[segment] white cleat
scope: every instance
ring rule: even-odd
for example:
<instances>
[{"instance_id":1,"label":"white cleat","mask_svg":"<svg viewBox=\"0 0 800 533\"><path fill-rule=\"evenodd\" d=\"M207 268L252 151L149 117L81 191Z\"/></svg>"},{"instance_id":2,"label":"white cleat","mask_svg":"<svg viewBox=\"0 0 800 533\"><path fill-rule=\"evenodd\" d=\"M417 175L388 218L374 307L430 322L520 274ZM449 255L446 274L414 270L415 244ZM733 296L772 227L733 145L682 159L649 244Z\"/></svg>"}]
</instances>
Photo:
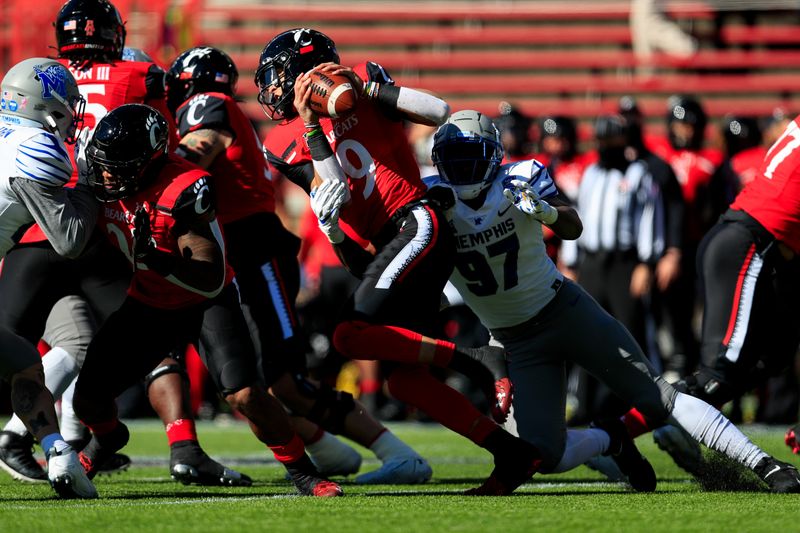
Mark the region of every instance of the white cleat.
<instances>
[{"instance_id":1,"label":"white cleat","mask_svg":"<svg viewBox=\"0 0 800 533\"><path fill-rule=\"evenodd\" d=\"M85 471L79 460L78 456L68 444L59 441L48 451L48 478L52 487L62 499L82 499L97 498L98 494L96 488L86 475Z\"/></svg>"},{"instance_id":2,"label":"white cleat","mask_svg":"<svg viewBox=\"0 0 800 533\"><path fill-rule=\"evenodd\" d=\"M360 475L355 478L355 482L359 484L420 484L429 481L432 475L432 469L426 460L419 456L405 456L391 459L385 462L379 469Z\"/></svg>"},{"instance_id":3,"label":"white cleat","mask_svg":"<svg viewBox=\"0 0 800 533\"><path fill-rule=\"evenodd\" d=\"M698 443L684 430L678 427L670 425L665 425L653 431L653 439L660 449L666 452L672 457L676 464L689 473L696 477L702 474L704 470L705 463L702 452Z\"/></svg>"}]
</instances>

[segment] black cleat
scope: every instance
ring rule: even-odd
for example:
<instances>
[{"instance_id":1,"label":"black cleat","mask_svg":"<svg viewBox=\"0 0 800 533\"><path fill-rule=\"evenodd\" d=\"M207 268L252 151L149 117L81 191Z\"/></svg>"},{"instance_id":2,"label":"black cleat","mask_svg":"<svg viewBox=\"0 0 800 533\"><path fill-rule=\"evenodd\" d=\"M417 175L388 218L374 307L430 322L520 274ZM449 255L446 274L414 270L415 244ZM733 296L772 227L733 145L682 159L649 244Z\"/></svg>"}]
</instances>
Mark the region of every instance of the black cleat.
<instances>
[{"instance_id":1,"label":"black cleat","mask_svg":"<svg viewBox=\"0 0 800 533\"><path fill-rule=\"evenodd\" d=\"M800 475L797 468L791 464L780 461L768 456L761 459L753 470L761 480L769 486L771 492L778 493L800 493Z\"/></svg>"},{"instance_id":2,"label":"black cleat","mask_svg":"<svg viewBox=\"0 0 800 533\"><path fill-rule=\"evenodd\" d=\"M43 468L36 460L33 454L34 437L29 433L22 436L9 431L0 431L0 468L7 471L15 480L31 483L41 483L49 481L47 475Z\"/></svg>"},{"instance_id":3,"label":"black cleat","mask_svg":"<svg viewBox=\"0 0 800 533\"><path fill-rule=\"evenodd\" d=\"M650 463L643 457L630 437L622 420L613 418L595 422L591 425L606 432L610 438L609 448L605 454L611 457L617 465L622 473L626 475L632 488L638 492L653 492L656 488L657 482L655 473Z\"/></svg>"},{"instance_id":4,"label":"black cleat","mask_svg":"<svg viewBox=\"0 0 800 533\"><path fill-rule=\"evenodd\" d=\"M497 423L502 424L506 421L512 405L513 387L508 372L505 349L501 347L487 345L477 348L459 348L459 351L471 359L478 362L490 372L494 384L490 387L486 386L484 392L491 407L491 413L493 418Z\"/></svg>"},{"instance_id":5,"label":"black cleat","mask_svg":"<svg viewBox=\"0 0 800 533\"><path fill-rule=\"evenodd\" d=\"M313 464L306 454L301 459L292 463L283 463L286 469L299 494L304 496L327 497L335 497L342 496L343 492L341 488L337 483L321 478Z\"/></svg>"},{"instance_id":6,"label":"black cleat","mask_svg":"<svg viewBox=\"0 0 800 533\"><path fill-rule=\"evenodd\" d=\"M79 454L80 461L84 468L89 479L93 479L98 474L100 467L113 458L118 450L122 449L127 443L129 439L129 432L127 427L124 423L119 422L116 428L111 432L101 437L93 435L90 441Z\"/></svg>"},{"instance_id":7,"label":"black cleat","mask_svg":"<svg viewBox=\"0 0 800 533\"><path fill-rule=\"evenodd\" d=\"M509 495L521 485L527 482L538 470L542 461L540 452L535 446L519 438L513 438L501 453L494 453L494 459L495 467L487 480L480 486L466 491L464 495L483 496L500 496Z\"/></svg>"},{"instance_id":8,"label":"black cleat","mask_svg":"<svg viewBox=\"0 0 800 533\"><path fill-rule=\"evenodd\" d=\"M252 486L252 480L249 476L228 468L217 462L208 456L196 441L179 441L171 446L170 461L170 474L173 479L186 485L193 484L208 486Z\"/></svg>"}]
</instances>

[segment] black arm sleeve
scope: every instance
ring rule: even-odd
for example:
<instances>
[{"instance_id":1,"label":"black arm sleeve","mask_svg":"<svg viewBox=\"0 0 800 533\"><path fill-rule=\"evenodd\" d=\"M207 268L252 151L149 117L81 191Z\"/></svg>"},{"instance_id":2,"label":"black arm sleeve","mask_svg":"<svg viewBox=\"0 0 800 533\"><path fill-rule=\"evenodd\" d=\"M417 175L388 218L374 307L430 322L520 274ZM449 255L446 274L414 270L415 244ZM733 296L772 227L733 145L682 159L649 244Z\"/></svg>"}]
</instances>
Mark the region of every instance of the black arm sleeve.
<instances>
[{"instance_id":1,"label":"black arm sleeve","mask_svg":"<svg viewBox=\"0 0 800 533\"><path fill-rule=\"evenodd\" d=\"M228 114L224 100L208 95L202 94L193 97L176 111L176 119L178 126L179 135L182 139L187 133L200 129L210 129L231 131Z\"/></svg>"},{"instance_id":2,"label":"black arm sleeve","mask_svg":"<svg viewBox=\"0 0 800 533\"><path fill-rule=\"evenodd\" d=\"M264 149L265 156L270 164L283 175L293 183L302 188L306 193L310 193L311 185L314 178L314 171L312 163L305 163L298 165L290 165L281 157L276 156L270 150ZM287 148L287 153L292 151L294 147L294 143Z\"/></svg>"},{"instance_id":3,"label":"black arm sleeve","mask_svg":"<svg viewBox=\"0 0 800 533\"><path fill-rule=\"evenodd\" d=\"M156 208L166 213L176 220L176 230L180 233L198 225L204 225L215 218L215 193L211 176L204 176L195 181L192 185L183 190L171 208L157 204Z\"/></svg>"},{"instance_id":4,"label":"black arm sleeve","mask_svg":"<svg viewBox=\"0 0 800 533\"><path fill-rule=\"evenodd\" d=\"M361 280L369 264L374 260L374 256L349 237L345 235L345 239L340 243L333 245L335 253L347 270Z\"/></svg>"}]
</instances>

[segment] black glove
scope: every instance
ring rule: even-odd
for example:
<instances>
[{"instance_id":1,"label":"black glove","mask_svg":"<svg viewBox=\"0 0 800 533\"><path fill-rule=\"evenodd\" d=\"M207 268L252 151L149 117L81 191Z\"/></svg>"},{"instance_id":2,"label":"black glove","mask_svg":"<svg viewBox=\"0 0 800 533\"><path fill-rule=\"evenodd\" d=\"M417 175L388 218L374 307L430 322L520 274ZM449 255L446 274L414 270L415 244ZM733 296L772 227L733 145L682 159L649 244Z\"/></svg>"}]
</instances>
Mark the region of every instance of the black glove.
<instances>
[{"instance_id":1,"label":"black glove","mask_svg":"<svg viewBox=\"0 0 800 533\"><path fill-rule=\"evenodd\" d=\"M168 252L161 251L156 248L156 243L152 236L150 224L150 217L144 207L139 207L134 214L133 246L134 264L134 271L139 263L144 265L149 269L165 277L171 274L177 263L178 257Z\"/></svg>"}]
</instances>

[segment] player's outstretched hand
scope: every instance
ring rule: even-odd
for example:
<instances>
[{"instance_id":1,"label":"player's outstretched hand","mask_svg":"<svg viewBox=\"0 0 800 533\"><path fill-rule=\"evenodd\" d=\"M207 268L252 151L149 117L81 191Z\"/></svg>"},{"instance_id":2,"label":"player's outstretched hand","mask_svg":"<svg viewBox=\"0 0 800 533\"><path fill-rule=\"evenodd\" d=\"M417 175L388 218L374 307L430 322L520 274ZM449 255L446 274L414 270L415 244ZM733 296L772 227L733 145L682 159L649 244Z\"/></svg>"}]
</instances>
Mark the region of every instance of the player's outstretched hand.
<instances>
[{"instance_id":1,"label":"player's outstretched hand","mask_svg":"<svg viewBox=\"0 0 800 533\"><path fill-rule=\"evenodd\" d=\"M88 186L89 169L86 154L86 149L90 140L91 135L90 128L86 125L77 137L74 147L74 157L78 173L78 182Z\"/></svg>"},{"instance_id":2,"label":"player's outstretched hand","mask_svg":"<svg viewBox=\"0 0 800 533\"><path fill-rule=\"evenodd\" d=\"M339 225L339 211L341 207L347 200L349 191L345 182L331 179L325 181L320 185L312 190L310 196L311 207L318 220L319 227L332 243L336 244L344 241L344 234Z\"/></svg>"},{"instance_id":3,"label":"player's outstretched hand","mask_svg":"<svg viewBox=\"0 0 800 533\"><path fill-rule=\"evenodd\" d=\"M526 182L522 180L512 179L505 182L503 192L506 197L516 208L543 223L549 225L554 223L558 216L558 211L546 201L540 198L534 189Z\"/></svg>"}]
</instances>

